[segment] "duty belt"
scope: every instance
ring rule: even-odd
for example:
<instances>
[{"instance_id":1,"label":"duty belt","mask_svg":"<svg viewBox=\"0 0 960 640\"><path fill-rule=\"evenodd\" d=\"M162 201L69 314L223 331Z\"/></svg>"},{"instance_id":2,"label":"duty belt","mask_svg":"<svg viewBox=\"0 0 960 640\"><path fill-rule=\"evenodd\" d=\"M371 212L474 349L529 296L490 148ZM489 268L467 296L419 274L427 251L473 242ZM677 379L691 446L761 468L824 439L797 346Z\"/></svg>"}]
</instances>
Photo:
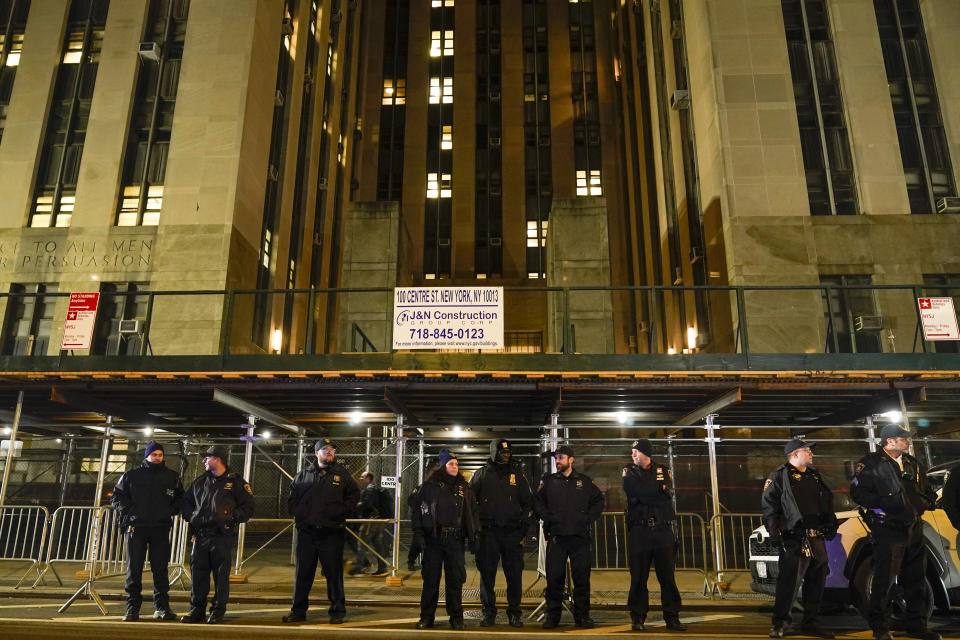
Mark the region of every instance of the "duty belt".
<instances>
[{"instance_id":1,"label":"duty belt","mask_svg":"<svg viewBox=\"0 0 960 640\"><path fill-rule=\"evenodd\" d=\"M440 537L458 537L462 535L462 528L458 527L444 527L438 527Z\"/></svg>"},{"instance_id":2,"label":"duty belt","mask_svg":"<svg viewBox=\"0 0 960 640\"><path fill-rule=\"evenodd\" d=\"M659 526L663 526L672 524L673 520L658 520L653 517L651 517L645 520L641 520L637 522L638 525L652 528Z\"/></svg>"},{"instance_id":3,"label":"duty belt","mask_svg":"<svg viewBox=\"0 0 960 640\"><path fill-rule=\"evenodd\" d=\"M807 538L821 537L824 534L818 529L807 529L803 531Z\"/></svg>"}]
</instances>

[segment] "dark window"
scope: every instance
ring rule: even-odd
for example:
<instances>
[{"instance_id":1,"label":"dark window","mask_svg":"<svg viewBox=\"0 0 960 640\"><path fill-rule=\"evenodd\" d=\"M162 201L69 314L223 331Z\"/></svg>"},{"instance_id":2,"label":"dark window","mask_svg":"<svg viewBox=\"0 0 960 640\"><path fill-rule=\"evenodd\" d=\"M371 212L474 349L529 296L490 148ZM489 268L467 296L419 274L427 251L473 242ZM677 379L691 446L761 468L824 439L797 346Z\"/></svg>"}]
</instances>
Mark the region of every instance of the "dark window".
<instances>
[{"instance_id":1,"label":"dark window","mask_svg":"<svg viewBox=\"0 0 960 640\"><path fill-rule=\"evenodd\" d=\"M574 112L573 125L574 149L574 160L577 196L602 196L601 156L601 143L596 58L595 51L593 3L589 2L569 3L570 44L571 52L571 81Z\"/></svg>"},{"instance_id":2,"label":"dark window","mask_svg":"<svg viewBox=\"0 0 960 640\"><path fill-rule=\"evenodd\" d=\"M820 283L826 287L822 290L822 297L827 330L825 352L856 353L869 353L882 352L882 322L877 310L872 286L872 278L868 275L820 275ZM834 344L834 335L836 339L836 348Z\"/></svg>"},{"instance_id":3,"label":"dark window","mask_svg":"<svg viewBox=\"0 0 960 640\"><path fill-rule=\"evenodd\" d=\"M922 293L924 297L953 297L955 314L960 308L960 274L923 274L923 288ZM956 341L933 341L935 353L960 353L960 344Z\"/></svg>"},{"instance_id":4,"label":"dark window","mask_svg":"<svg viewBox=\"0 0 960 640\"><path fill-rule=\"evenodd\" d=\"M798 119L810 210L813 215L857 214L857 203L850 145L844 116L840 85L831 35L826 0L781 0Z\"/></svg>"},{"instance_id":5,"label":"dark window","mask_svg":"<svg viewBox=\"0 0 960 640\"><path fill-rule=\"evenodd\" d=\"M57 292L57 284L12 284L10 290L11 294L22 294L6 297L7 307L4 323L2 353L6 355L47 355L55 307L57 298L43 295Z\"/></svg>"},{"instance_id":6,"label":"dark window","mask_svg":"<svg viewBox=\"0 0 960 640\"><path fill-rule=\"evenodd\" d=\"M394 200L399 201L402 197L404 134L405 122L406 78L409 38L409 0L386 0L384 35L383 81L380 112L377 187L377 200L389 201Z\"/></svg>"},{"instance_id":7,"label":"dark window","mask_svg":"<svg viewBox=\"0 0 960 640\"><path fill-rule=\"evenodd\" d=\"M139 57L139 70L133 111L124 159L117 222L117 226L158 225L164 194L164 180L189 10L189 0L151 0L148 20Z\"/></svg>"},{"instance_id":8,"label":"dark window","mask_svg":"<svg viewBox=\"0 0 960 640\"><path fill-rule=\"evenodd\" d=\"M426 167L427 179L424 223L424 278L429 279L449 277L451 272L453 139L454 46L455 10L452 0L442 0L432 4L430 12L431 45L429 55L429 93L427 114Z\"/></svg>"},{"instance_id":9,"label":"dark window","mask_svg":"<svg viewBox=\"0 0 960 640\"><path fill-rule=\"evenodd\" d=\"M874 0L883 56L898 135L911 213L925 214L934 213L937 199L955 195L956 188L921 14L917 0Z\"/></svg>"},{"instance_id":10,"label":"dark window","mask_svg":"<svg viewBox=\"0 0 960 640\"><path fill-rule=\"evenodd\" d=\"M500 0L477 0L477 90L476 94L475 231L474 243L475 253L475 275L480 278L502 274L502 161L501 78L501 23Z\"/></svg>"},{"instance_id":11,"label":"dark window","mask_svg":"<svg viewBox=\"0 0 960 640\"><path fill-rule=\"evenodd\" d=\"M551 131L549 104L549 77L547 23L547 10L544 0L524 0L522 10L524 152L524 183L526 231L526 265L528 278L545 278L545 245L553 194L552 178Z\"/></svg>"},{"instance_id":12,"label":"dark window","mask_svg":"<svg viewBox=\"0 0 960 640\"><path fill-rule=\"evenodd\" d=\"M22 53L24 33L30 6L30 0L0 0L0 140L1 142L14 82Z\"/></svg>"},{"instance_id":13,"label":"dark window","mask_svg":"<svg viewBox=\"0 0 960 640\"><path fill-rule=\"evenodd\" d=\"M293 25L296 0L285 0L283 11L284 29L281 29L275 87L275 97L268 160L268 172L263 209L261 237L257 267L256 288L262 290L269 289L277 258L276 241L280 212L281 196L287 141L286 129L290 113L290 101L285 98L290 94L291 79L294 63L292 51ZM252 333L252 341L263 349L269 342L268 312L270 305L270 296L266 294L255 294Z\"/></svg>"},{"instance_id":14,"label":"dark window","mask_svg":"<svg viewBox=\"0 0 960 640\"><path fill-rule=\"evenodd\" d=\"M60 64L57 71L54 92L41 153L29 223L30 227L70 227L74 207L76 187L98 67L104 28L110 0L71 0Z\"/></svg>"},{"instance_id":15,"label":"dark window","mask_svg":"<svg viewBox=\"0 0 960 640\"><path fill-rule=\"evenodd\" d=\"M142 328L145 320L148 301L148 285L144 283L113 283L103 282L101 286L101 292L90 353L94 355L139 355L141 350Z\"/></svg>"}]
</instances>

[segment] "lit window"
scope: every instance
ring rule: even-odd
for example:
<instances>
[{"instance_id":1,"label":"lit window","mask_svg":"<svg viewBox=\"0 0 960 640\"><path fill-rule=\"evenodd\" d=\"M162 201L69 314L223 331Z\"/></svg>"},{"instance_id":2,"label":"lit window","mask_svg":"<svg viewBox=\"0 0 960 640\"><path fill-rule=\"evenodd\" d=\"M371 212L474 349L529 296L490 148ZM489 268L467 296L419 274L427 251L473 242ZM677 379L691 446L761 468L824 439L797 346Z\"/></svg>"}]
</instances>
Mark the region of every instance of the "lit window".
<instances>
[{"instance_id":1,"label":"lit window","mask_svg":"<svg viewBox=\"0 0 960 640\"><path fill-rule=\"evenodd\" d=\"M270 230L266 229L264 233L264 236L262 252L262 260L263 266L269 269L270 265L270 257L272 234Z\"/></svg>"},{"instance_id":2,"label":"lit window","mask_svg":"<svg viewBox=\"0 0 960 640\"><path fill-rule=\"evenodd\" d=\"M576 171L576 196L585 196L589 195L589 190L587 184L586 171Z\"/></svg>"},{"instance_id":3,"label":"lit window","mask_svg":"<svg viewBox=\"0 0 960 640\"><path fill-rule=\"evenodd\" d=\"M429 104L439 104L441 100L441 92L440 77L430 77L430 83Z\"/></svg>"},{"instance_id":4,"label":"lit window","mask_svg":"<svg viewBox=\"0 0 960 640\"><path fill-rule=\"evenodd\" d=\"M435 199L439 197L439 188L438 173L428 173L427 180L427 186L426 197L429 199Z\"/></svg>"},{"instance_id":5,"label":"lit window","mask_svg":"<svg viewBox=\"0 0 960 640\"><path fill-rule=\"evenodd\" d=\"M454 7L454 0L432 0L431 4L432 8L449 7Z\"/></svg>"},{"instance_id":6,"label":"lit window","mask_svg":"<svg viewBox=\"0 0 960 640\"><path fill-rule=\"evenodd\" d=\"M389 79L384 79L383 95L382 104L387 105L392 105L395 92L393 84L393 80Z\"/></svg>"},{"instance_id":7,"label":"lit window","mask_svg":"<svg viewBox=\"0 0 960 640\"><path fill-rule=\"evenodd\" d=\"M444 173L446 174L441 174L440 187L440 198L452 198L451 174Z\"/></svg>"},{"instance_id":8,"label":"lit window","mask_svg":"<svg viewBox=\"0 0 960 640\"><path fill-rule=\"evenodd\" d=\"M486 279L486 274L482 273L478 273L476 276L477 279Z\"/></svg>"},{"instance_id":9,"label":"lit window","mask_svg":"<svg viewBox=\"0 0 960 640\"><path fill-rule=\"evenodd\" d=\"M431 273L426 273L425 275L425 279L430 280L432 280L436 278L435 274Z\"/></svg>"},{"instance_id":10,"label":"lit window","mask_svg":"<svg viewBox=\"0 0 960 640\"><path fill-rule=\"evenodd\" d=\"M547 233L548 221L543 221L538 232L537 221L527 221L527 247L541 247L545 246Z\"/></svg>"},{"instance_id":11,"label":"lit window","mask_svg":"<svg viewBox=\"0 0 960 640\"><path fill-rule=\"evenodd\" d=\"M444 125L443 128L441 142L441 150L451 150L453 145L452 142L452 125Z\"/></svg>"},{"instance_id":12,"label":"lit window","mask_svg":"<svg viewBox=\"0 0 960 640\"><path fill-rule=\"evenodd\" d=\"M430 57L450 56L454 55L454 30L433 30L431 33Z\"/></svg>"},{"instance_id":13,"label":"lit window","mask_svg":"<svg viewBox=\"0 0 960 640\"><path fill-rule=\"evenodd\" d=\"M430 57L439 57L441 54L441 36L442 32L438 30L433 30L431 36L431 40Z\"/></svg>"},{"instance_id":14,"label":"lit window","mask_svg":"<svg viewBox=\"0 0 960 640\"><path fill-rule=\"evenodd\" d=\"M590 196L598 196L602 195L602 191L600 175L600 169L594 169L590 171Z\"/></svg>"},{"instance_id":15,"label":"lit window","mask_svg":"<svg viewBox=\"0 0 960 640\"><path fill-rule=\"evenodd\" d=\"M63 57L63 63L70 64L79 64L82 58L83 40L83 32L72 33Z\"/></svg>"},{"instance_id":16,"label":"lit window","mask_svg":"<svg viewBox=\"0 0 960 640\"><path fill-rule=\"evenodd\" d=\"M332 44L328 46L326 69L326 73L328 76L332 75L333 65L333 59L334 53Z\"/></svg>"},{"instance_id":17,"label":"lit window","mask_svg":"<svg viewBox=\"0 0 960 640\"><path fill-rule=\"evenodd\" d=\"M452 103L453 95L453 77L444 77L443 80L443 97L442 102L445 104Z\"/></svg>"},{"instance_id":18,"label":"lit window","mask_svg":"<svg viewBox=\"0 0 960 640\"><path fill-rule=\"evenodd\" d=\"M454 40L454 30L444 30L443 45L443 56L450 56L454 55L454 50L453 46Z\"/></svg>"}]
</instances>

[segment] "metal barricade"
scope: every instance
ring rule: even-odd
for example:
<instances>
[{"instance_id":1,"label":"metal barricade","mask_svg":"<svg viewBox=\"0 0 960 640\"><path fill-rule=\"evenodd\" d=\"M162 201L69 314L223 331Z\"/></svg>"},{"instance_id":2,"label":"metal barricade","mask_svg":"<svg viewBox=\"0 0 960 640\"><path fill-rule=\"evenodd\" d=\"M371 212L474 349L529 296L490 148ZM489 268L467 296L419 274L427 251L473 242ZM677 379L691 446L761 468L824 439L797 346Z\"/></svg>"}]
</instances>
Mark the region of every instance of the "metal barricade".
<instances>
[{"instance_id":1,"label":"metal barricade","mask_svg":"<svg viewBox=\"0 0 960 640\"><path fill-rule=\"evenodd\" d=\"M0 560L21 561L32 563L14 587L18 589L30 573L35 570L39 576L41 572L42 559L48 530L49 512L44 506L1 506L0 511Z\"/></svg>"},{"instance_id":2,"label":"metal barricade","mask_svg":"<svg viewBox=\"0 0 960 640\"><path fill-rule=\"evenodd\" d=\"M723 573L750 572L749 559L750 555L749 546L749 539L752 531L762 524L762 515L757 513L721 513L711 517L710 522L711 535L713 540L714 556L714 576L712 593L722 596L725 590L721 585Z\"/></svg>"},{"instance_id":3,"label":"metal barricade","mask_svg":"<svg viewBox=\"0 0 960 640\"><path fill-rule=\"evenodd\" d=\"M32 586L33 589L42 582L47 571L51 571L61 587L63 582L55 567L56 563L84 563L88 561L90 546L90 534L94 518L99 507L85 507L64 506L55 510L52 516L45 559L41 564L37 577Z\"/></svg>"},{"instance_id":4,"label":"metal barricade","mask_svg":"<svg viewBox=\"0 0 960 640\"><path fill-rule=\"evenodd\" d=\"M690 512L678 512L675 517L674 530L677 540L676 571L694 571L703 575L704 585L703 592L707 593L710 587L707 546L707 539L705 522L699 514ZM625 514L621 512L604 512L599 520L593 524L594 556L593 566L595 570L616 570L629 568L628 550L628 537Z\"/></svg>"}]
</instances>

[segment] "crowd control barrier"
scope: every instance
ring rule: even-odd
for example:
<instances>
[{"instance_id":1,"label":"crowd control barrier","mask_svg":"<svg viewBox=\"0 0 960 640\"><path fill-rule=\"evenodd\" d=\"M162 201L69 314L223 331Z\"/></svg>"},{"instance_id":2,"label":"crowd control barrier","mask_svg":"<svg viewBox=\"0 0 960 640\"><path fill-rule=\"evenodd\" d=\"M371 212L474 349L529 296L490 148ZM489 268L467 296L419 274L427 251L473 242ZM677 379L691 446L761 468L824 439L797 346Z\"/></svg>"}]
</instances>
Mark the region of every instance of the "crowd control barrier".
<instances>
[{"instance_id":1,"label":"crowd control barrier","mask_svg":"<svg viewBox=\"0 0 960 640\"><path fill-rule=\"evenodd\" d=\"M0 511L0 560L31 562L30 565L15 587L20 586L32 571L41 572L42 557L48 531L49 513L44 506L1 506Z\"/></svg>"},{"instance_id":2,"label":"crowd control barrier","mask_svg":"<svg viewBox=\"0 0 960 640\"><path fill-rule=\"evenodd\" d=\"M724 590L721 586L724 573L750 572L749 561L750 554L749 547L749 541L751 532L762 524L762 515L757 513L721 513L710 518L710 527L714 549L714 575L712 593L723 596Z\"/></svg>"}]
</instances>

